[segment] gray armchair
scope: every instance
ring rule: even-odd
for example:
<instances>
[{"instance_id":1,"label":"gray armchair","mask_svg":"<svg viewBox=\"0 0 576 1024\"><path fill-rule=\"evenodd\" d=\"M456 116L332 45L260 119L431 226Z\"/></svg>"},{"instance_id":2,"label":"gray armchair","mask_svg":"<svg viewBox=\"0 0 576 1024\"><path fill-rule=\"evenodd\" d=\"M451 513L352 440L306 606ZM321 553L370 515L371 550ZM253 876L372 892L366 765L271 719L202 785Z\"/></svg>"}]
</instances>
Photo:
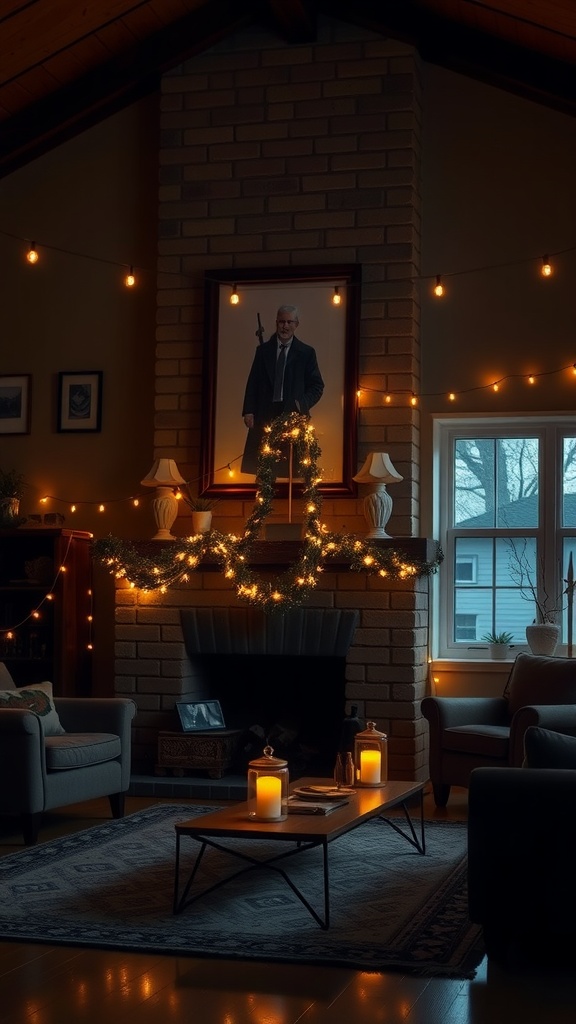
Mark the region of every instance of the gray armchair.
<instances>
[{"instance_id":1,"label":"gray armchair","mask_svg":"<svg viewBox=\"0 0 576 1024\"><path fill-rule=\"evenodd\" d=\"M436 805L443 808L447 803L452 785L468 787L471 772L477 767L521 767L524 756L524 735L529 726L539 726L553 730L562 731L576 726L576 661L571 659L543 657L520 653L515 659L503 696L494 698L425 697L421 706L423 717L429 722L429 770Z\"/></svg>"},{"instance_id":2,"label":"gray armchair","mask_svg":"<svg viewBox=\"0 0 576 1024\"><path fill-rule=\"evenodd\" d=\"M109 797L112 815L118 819L124 812L124 796L130 784L131 754L131 725L136 709L133 700L117 698L48 698L48 712L41 693L37 708L13 706L18 702L9 690L2 695L6 698L0 705L0 814L19 815L25 843L32 844L37 841L43 811L104 796ZM12 692L19 695L25 692L21 689ZM31 686L29 690L35 692L38 688Z\"/></svg>"}]
</instances>

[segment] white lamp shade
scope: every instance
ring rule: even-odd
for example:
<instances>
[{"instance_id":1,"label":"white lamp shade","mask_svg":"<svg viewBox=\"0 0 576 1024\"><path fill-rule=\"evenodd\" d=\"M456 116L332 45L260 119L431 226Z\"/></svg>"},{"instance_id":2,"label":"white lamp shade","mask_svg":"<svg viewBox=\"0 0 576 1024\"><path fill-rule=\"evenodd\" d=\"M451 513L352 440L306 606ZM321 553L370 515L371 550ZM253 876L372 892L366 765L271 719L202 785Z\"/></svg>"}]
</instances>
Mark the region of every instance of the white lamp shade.
<instances>
[{"instance_id":1,"label":"white lamp shade","mask_svg":"<svg viewBox=\"0 0 576 1024\"><path fill-rule=\"evenodd\" d=\"M165 458L156 460L148 474L141 481L141 485L154 487L161 486L174 487L186 482L181 475L176 464L175 460Z\"/></svg>"},{"instance_id":2,"label":"white lamp shade","mask_svg":"<svg viewBox=\"0 0 576 1024\"><path fill-rule=\"evenodd\" d=\"M397 472L392 463L388 454L383 452L372 452L367 457L362 467L359 471L353 478L355 482L364 483L373 483L388 484L402 481L403 477Z\"/></svg>"}]
</instances>

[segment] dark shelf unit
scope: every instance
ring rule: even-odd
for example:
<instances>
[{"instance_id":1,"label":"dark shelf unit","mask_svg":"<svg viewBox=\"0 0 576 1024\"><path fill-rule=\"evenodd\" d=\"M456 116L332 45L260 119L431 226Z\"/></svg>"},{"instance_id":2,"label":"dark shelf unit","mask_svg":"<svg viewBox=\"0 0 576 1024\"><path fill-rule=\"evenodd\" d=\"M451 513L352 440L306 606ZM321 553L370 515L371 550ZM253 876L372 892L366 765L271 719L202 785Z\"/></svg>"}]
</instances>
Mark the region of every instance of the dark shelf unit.
<instances>
[{"instance_id":1,"label":"dark shelf unit","mask_svg":"<svg viewBox=\"0 0 576 1024\"><path fill-rule=\"evenodd\" d=\"M87 532L52 528L19 529L0 529L0 661L4 662L18 686L47 680L53 683L55 694L59 696L90 696L92 676L91 627L92 605L92 583L91 534Z\"/></svg>"}]
</instances>

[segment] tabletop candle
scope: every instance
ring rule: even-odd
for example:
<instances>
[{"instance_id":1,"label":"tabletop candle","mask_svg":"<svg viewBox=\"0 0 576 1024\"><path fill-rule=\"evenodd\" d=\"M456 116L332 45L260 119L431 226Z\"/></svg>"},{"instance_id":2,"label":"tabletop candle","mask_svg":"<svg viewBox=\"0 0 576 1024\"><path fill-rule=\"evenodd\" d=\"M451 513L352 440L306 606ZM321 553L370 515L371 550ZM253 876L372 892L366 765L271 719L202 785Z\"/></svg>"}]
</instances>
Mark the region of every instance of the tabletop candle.
<instances>
[{"instance_id":1,"label":"tabletop candle","mask_svg":"<svg viewBox=\"0 0 576 1024\"><path fill-rule=\"evenodd\" d=\"M256 814L259 819L266 819L270 820L280 818L282 809L281 800L281 779L270 776L259 776L256 781Z\"/></svg>"},{"instance_id":2,"label":"tabletop candle","mask_svg":"<svg viewBox=\"0 0 576 1024\"><path fill-rule=\"evenodd\" d=\"M381 780L381 754L379 750L370 749L360 750L360 782L365 784L372 785L379 784Z\"/></svg>"}]
</instances>

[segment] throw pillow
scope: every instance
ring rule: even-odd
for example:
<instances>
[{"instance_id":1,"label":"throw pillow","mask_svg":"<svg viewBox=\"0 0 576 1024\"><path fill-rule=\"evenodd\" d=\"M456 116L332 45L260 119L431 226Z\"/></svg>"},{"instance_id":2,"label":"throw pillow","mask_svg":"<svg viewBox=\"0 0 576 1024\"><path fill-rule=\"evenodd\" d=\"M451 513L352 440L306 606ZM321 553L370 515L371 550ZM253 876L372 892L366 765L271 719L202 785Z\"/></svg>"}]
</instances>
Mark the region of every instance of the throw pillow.
<instances>
[{"instance_id":1,"label":"throw pillow","mask_svg":"<svg viewBox=\"0 0 576 1024\"><path fill-rule=\"evenodd\" d=\"M508 698L509 717L512 717L520 707L531 705L570 704L576 702L576 660L568 658L537 656L522 652L518 654L513 664L503 696Z\"/></svg>"},{"instance_id":2,"label":"throw pillow","mask_svg":"<svg viewBox=\"0 0 576 1024\"><path fill-rule=\"evenodd\" d=\"M525 766L529 768L551 768L576 769L576 736L562 734L554 731L532 726L527 729L525 735Z\"/></svg>"},{"instance_id":3,"label":"throw pillow","mask_svg":"<svg viewBox=\"0 0 576 1024\"><path fill-rule=\"evenodd\" d=\"M62 735L66 732L62 726L53 701L52 682L44 682L17 689L0 691L0 709L7 708L16 708L33 710L43 722L44 736L53 736Z\"/></svg>"}]
</instances>

